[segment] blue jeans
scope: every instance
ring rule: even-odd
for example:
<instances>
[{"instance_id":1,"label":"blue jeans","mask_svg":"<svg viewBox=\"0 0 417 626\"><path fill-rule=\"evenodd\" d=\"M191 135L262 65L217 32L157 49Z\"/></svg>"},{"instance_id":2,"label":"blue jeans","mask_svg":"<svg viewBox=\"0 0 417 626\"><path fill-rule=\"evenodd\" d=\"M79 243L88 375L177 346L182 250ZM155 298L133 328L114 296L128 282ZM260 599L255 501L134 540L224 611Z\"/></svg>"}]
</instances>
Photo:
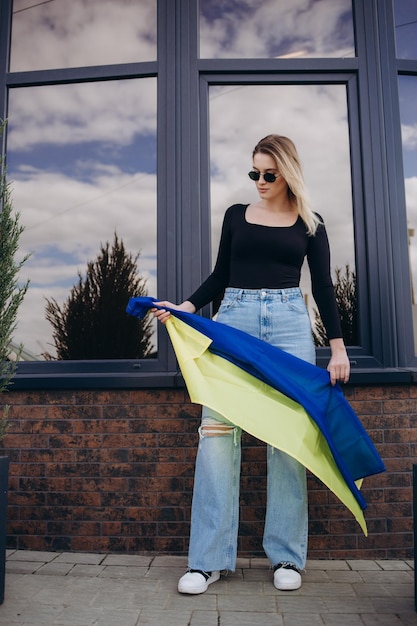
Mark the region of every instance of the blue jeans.
<instances>
[{"instance_id":1,"label":"blue jeans","mask_svg":"<svg viewBox=\"0 0 417 626\"><path fill-rule=\"evenodd\" d=\"M207 571L220 570L235 570L236 561L239 518L239 494L241 451L241 429L228 422L222 415L203 406L195 473L189 552L189 568ZM228 288L218 312L218 321L242 330L311 363L315 363L315 352L309 315L300 288L277 290L264 289L256 290ZM272 566L280 562L291 562L301 569L305 567L307 550L308 524L306 477L305 468L290 456L267 445L267 503L263 542L263 547Z\"/></svg>"}]
</instances>

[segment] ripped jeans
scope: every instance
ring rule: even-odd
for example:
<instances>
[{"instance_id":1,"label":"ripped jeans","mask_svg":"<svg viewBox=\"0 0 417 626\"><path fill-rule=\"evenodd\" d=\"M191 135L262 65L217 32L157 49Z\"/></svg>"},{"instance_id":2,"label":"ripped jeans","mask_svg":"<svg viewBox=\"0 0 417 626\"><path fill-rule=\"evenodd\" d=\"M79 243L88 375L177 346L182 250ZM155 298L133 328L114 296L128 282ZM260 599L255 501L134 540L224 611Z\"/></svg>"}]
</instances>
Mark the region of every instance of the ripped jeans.
<instances>
[{"instance_id":1,"label":"ripped jeans","mask_svg":"<svg viewBox=\"0 0 417 626\"><path fill-rule=\"evenodd\" d=\"M241 454L241 430L215 411L203 407L195 472L189 551L189 568L207 571L220 570L235 570L236 562L239 519L239 497ZM218 314L218 321L239 328L310 362L315 363L315 353L309 316L300 290L296 288L281 290L244 290L228 288ZM305 468L290 456L267 445L267 503L263 542L263 547L272 566L280 562L291 562L301 569L305 568L308 534L308 522L306 478Z\"/></svg>"}]
</instances>

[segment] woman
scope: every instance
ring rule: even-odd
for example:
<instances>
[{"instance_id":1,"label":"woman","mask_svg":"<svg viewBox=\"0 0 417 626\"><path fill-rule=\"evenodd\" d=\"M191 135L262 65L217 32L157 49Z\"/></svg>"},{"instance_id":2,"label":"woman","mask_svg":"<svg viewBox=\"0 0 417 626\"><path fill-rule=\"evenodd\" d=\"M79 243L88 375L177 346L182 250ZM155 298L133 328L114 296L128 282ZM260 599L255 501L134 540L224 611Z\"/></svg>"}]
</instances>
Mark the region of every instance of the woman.
<instances>
[{"instance_id":1,"label":"woman","mask_svg":"<svg viewBox=\"0 0 417 626\"><path fill-rule=\"evenodd\" d=\"M309 316L299 287L301 267L306 256L309 263L313 294L328 335L331 351L328 368L331 384L349 379L350 367L342 335L330 272L330 258L327 234L320 216L312 211L307 204L299 157L292 140L278 135L268 135L257 144L253 152L253 169L248 175L256 183L259 201L248 205L232 205L225 213L217 260L213 272L189 299L178 306L163 300L159 305L193 313L224 293L217 320L238 328L311 363L315 363L315 353ZM241 431L221 415L203 406L195 475L189 553L189 571L179 580L178 589L180 593L197 594L205 592L210 584L219 580L221 570L235 570L239 512L240 445ZM289 455L267 446L267 503L263 547L274 570L274 586L281 590L294 590L301 586L301 574L306 562L308 526L306 476L305 468ZM154 310L155 316L164 324L169 316L169 311Z\"/></svg>"}]
</instances>

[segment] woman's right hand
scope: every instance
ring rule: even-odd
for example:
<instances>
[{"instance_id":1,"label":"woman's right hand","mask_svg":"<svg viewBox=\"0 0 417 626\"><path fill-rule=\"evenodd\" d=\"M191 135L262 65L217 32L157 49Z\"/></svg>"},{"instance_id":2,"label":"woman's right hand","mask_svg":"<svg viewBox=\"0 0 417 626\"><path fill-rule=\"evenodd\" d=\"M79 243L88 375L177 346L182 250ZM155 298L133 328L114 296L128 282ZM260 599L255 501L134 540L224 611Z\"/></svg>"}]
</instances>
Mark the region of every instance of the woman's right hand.
<instances>
[{"instance_id":1,"label":"woman's right hand","mask_svg":"<svg viewBox=\"0 0 417 626\"><path fill-rule=\"evenodd\" d=\"M168 301L159 301L154 303L161 307L166 307L172 309L191 313L195 313L196 309L194 305L190 301L185 301L179 305L174 304ZM159 309L153 308L151 310L157 319L164 324L166 323L170 316L170 312L164 309L165 308Z\"/></svg>"}]
</instances>

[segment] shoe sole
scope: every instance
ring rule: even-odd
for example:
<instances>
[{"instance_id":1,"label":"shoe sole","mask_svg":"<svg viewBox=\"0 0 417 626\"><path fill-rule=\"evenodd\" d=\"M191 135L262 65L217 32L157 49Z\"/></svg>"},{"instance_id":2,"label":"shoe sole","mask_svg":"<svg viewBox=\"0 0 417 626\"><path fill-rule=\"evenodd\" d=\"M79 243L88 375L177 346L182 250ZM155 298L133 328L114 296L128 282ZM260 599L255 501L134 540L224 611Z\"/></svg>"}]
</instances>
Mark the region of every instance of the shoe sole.
<instances>
[{"instance_id":1,"label":"shoe sole","mask_svg":"<svg viewBox=\"0 0 417 626\"><path fill-rule=\"evenodd\" d=\"M296 586L292 585L282 585L278 587L275 584L274 586L277 590L284 591L291 591L299 589L302 585L300 584Z\"/></svg>"}]
</instances>

